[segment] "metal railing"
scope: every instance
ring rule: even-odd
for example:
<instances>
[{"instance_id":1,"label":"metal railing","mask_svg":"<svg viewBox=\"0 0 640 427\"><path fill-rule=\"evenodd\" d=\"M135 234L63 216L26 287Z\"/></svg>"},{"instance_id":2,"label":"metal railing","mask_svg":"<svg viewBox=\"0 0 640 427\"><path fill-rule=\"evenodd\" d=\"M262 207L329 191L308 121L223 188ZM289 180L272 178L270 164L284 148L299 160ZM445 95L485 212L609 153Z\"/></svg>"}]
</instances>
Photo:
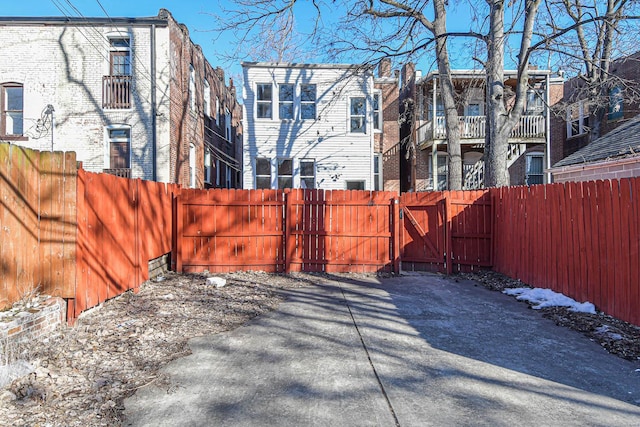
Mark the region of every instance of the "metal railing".
<instances>
[{"instance_id":1,"label":"metal railing","mask_svg":"<svg viewBox=\"0 0 640 427\"><path fill-rule=\"evenodd\" d=\"M103 172L107 174L111 174L119 177L130 178L131 178L131 169L129 168L110 168L106 169L103 169Z\"/></svg>"},{"instance_id":2,"label":"metal railing","mask_svg":"<svg viewBox=\"0 0 640 427\"><path fill-rule=\"evenodd\" d=\"M522 116L520 120L511 133L511 138L543 138L546 132L544 116ZM461 116L459 119L460 139L485 139L486 116ZM444 117L436 117L435 127L430 120L423 123L417 128L418 143L422 143L426 141L446 139L447 134L446 130Z\"/></svg>"}]
</instances>

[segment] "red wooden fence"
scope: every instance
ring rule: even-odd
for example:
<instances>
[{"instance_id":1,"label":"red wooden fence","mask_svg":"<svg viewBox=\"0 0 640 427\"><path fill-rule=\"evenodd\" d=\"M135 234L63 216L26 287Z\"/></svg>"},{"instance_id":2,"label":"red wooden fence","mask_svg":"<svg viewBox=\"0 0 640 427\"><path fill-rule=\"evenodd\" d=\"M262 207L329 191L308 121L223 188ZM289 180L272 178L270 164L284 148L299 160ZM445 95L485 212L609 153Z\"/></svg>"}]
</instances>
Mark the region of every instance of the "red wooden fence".
<instances>
[{"instance_id":1,"label":"red wooden fence","mask_svg":"<svg viewBox=\"0 0 640 427\"><path fill-rule=\"evenodd\" d=\"M495 270L534 286L554 289L580 301L591 301L600 310L619 318L640 325L640 178L609 181L581 182L540 186L491 189L495 215L494 249L495 253L494 266Z\"/></svg>"},{"instance_id":2,"label":"red wooden fence","mask_svg":"<svg viewBox=\"0 0 640 427\"><path fill-rule=\"evenodd\" d=\"M13 303L36 292L69 298L74 296L76 278L74 265L75 259L76 222L75 211L76 167L75 153L49 152L40 152L5 143L0 143L0 309L7 308Z\"/></svg>"},{"instance_id":3,"label":"red wooden fence","mask_svg":"<svg viewBox=\"0 0 640 427\"><path fill-rule=\"evenodd\" d=\"M69 299L67 317L73 319L84 310L131 289L137 290L140 284L148 279L148 261L171 251L172 194L178 187L150 181L132 180L105 174L97 174L78 170L77 225L78 229L76 266L77 280L74 299Z\"/></svg>"}]
</instances>

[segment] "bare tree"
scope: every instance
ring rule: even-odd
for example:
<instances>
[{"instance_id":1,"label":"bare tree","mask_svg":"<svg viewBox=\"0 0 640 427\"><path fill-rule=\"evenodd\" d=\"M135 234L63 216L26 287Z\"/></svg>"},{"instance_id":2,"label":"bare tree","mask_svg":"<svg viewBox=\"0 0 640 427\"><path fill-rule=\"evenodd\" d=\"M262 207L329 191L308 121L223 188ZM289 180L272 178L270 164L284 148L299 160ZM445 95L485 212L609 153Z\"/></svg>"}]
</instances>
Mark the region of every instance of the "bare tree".
<instances>
[{"instance_id":1,"label":"bare tree","mask_svg":"<svg viewBox=\"0 0 640 427\"><path fill-rule=\"evenodd\" d=\"M570 107L575 101L586 101L591 117L589 125L591 138L598 138L601 134L601 127L610 102L610 93L613 88L620 88L624 93L626 99L640 99L640 90L637 82L626 80L610 72L610 66L614 58L628 55L638 51L637 43L639 32L636 21L640 6L640 2L632 0L548 0L548 25L551 29L550 37L554 39L546 48L558 54L559 60L559 67L578 77L578 81L571 98L564 107Z\"/></svg>"}]
</instances>

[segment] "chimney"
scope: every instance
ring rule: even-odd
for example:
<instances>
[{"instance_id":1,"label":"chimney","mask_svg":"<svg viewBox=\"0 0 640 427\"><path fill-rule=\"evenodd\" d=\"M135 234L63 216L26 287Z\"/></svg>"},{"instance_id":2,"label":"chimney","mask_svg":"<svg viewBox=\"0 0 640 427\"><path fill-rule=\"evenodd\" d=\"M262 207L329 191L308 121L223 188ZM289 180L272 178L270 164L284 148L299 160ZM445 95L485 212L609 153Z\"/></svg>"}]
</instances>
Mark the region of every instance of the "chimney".
<instances>
[{"instance_id":1,"label":"chimney","mask_svg":"<svg viewBox=\"0 0 640 427\"><path fill-rule=\"evenodd\" d=\"M380 62L378 68L378 77L390 77L391 75L391 62L390 58L383 58Z\"/></svg>"},{"instance_id":2,"label":"chimney","mask_svg":"<svg viewBox=\"0 0 640 427\"><path fill-rule=\"evenodd\" d=\"M401 86L406 87L415 83L415 63L409 62L402 66L401 73Z\"/></svg>"}]
</instances>

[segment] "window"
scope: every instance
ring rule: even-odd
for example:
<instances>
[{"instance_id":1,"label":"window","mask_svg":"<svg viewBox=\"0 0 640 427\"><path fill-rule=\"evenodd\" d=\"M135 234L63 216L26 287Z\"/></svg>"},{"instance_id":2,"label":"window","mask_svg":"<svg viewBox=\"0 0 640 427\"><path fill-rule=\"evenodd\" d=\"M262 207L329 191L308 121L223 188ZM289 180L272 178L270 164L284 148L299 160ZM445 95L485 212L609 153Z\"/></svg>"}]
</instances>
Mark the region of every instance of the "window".
<instances>
[{"instance_id":1,"label":"window","mask_svg":"<svg viewBox=\"0 0 640 427\"><path fill-rule=\"evenodd\" d=\"M2 85L1 100L1 114L0 135L5 136L23 136L23 105L24 101L23 96L23 86L19 84L10 83Z\"/></svg>"},{"instance_id":2,"label":"window","mask_svg":"<svg viewBox=\"0 0 640 427\"><path fill-rule=\"evenodd\" d=\"M374 130L382 131L382 110L381 112L382 99L381 92L376 92L373 97L373 120Z\"/></svg>"},{"instance_id":3,"label":"window","mask_svg":"<svg viewBox=\"0 0 640 427\"><path fill-rule=\"evenodd\" d=\"M210 86L207 80L205 78L204 83L204 91L203 95L204 103L203 109L204 107L204 113L207 117L211 117L211 99Z\"/></svg>"},{"instance_id":4,"label":"window","mask_svg":"<svg viewBox=\"0 0 640 427\"><path fill-rule=\"evenodd\" d=\"M216 126L220 126L220 106L219 97L216 97L216 102L215 109L216 107L215 113Z\"/></svg>"},{"instance_id":5,"label":"window","mask_svg":"<svg viewBox=\"0 0 640 427\"><path fill-rule=\"evenodd\" d=\"M130 128L110 128L108 131L109 161L109 168L114 169L130 169Z\"/></svg>"},{"instance_id":6,"label":"window","mask_svg":"<svg viewBox=\"0 0 640 427\"><path fill-rule=\"evenodd\" d=\"M272 118L272 84L257 84L257 93L256 97L257 103L256 107L257 109L257 118Z\"/></svg>"},{"instance_id":7,"label":"window","mask_svg":"<svg viewBox=\"0 0 640 427\"><path fill-rule=\"evenodd\" d=\"M271 164L270 159L266 158L255 158L255 165L256 187L258 189L271 189Z\"/></svg>"},{"instance_id":8,"label":"window","mask_svg":"<svg viewBox=\"0 0 640 427\"><path fill-rule=\"evenodd\" d=\"M227 143L231 144L232 142L232 118L229 109L225 108L225 136Z\"/></svg>"},{"instance_id":9,"label":"window","mask_svg":"<svg viewBox=\"0 0 640 427\"><path fill-rule=\"evenodd\" d=\"M196 188L196 153L195 146L192 142L189 147L189 188Z\"/></svg>"},{"instance_id":10,"label":"window","mask_svg":"<svg viewBox=\"0 0 640 427\"><path fill-rule=\"evenodd\" d=\"M190 65L189 84L189 97L190 107L191 111L195 111L195 105L196 107L195 98L195 70L193 66L194 65Z\"/></svg>"},{"instance_id":11,"label":"window","mask_svg":"<svg viewBox=\"0 0 640 427\"><path fill-rule=\"evenodd\" d=\"M278 189L293 188L293 159L278 159L277 171L278 183Z\"/></svg>"},{"instance_id":12,"label":"window","mask_svg":"<svg viewBox=\"0 0 640 427\"><path fill-rule=\"evenodd\" d=\"M204 174L205 178L204 179L205 183L210 184L213 182L211 181L212 175L212 169L211 152L209 148L205 148L204 167Z\"/></svg>"},{"instance_id":13,"label":"window","mask_svg":"<svg viewBox=\"0 0 640 427\"><path fill-rule=\"evenodd\" d=\"M448 156L446 152L438 152L437 159L437 186L431 186L433 190L447 190L448 163ZM433 176L432 157L433 156L429 155L428 160L428 175L431 182L433 181Z\"/></svg>"},{"instance_id":14,"label":"window","mask_svg":"<svg viewBox=\"0 0 640 427\"><path fill-rule=\"evenodd\" d=\"M216 177L215 186L218 187L220 187L221 183L221 163L219 159L216 159L216 169L215 167Z\"/></svg>"},{"instance_id":15,"label":"window","mask_svg":"<svg viewBox=\"0 0 640 427\"><path fill-rule=\"evenodd\" d=\"M378 191L382 190L383 185L382 184L382 153L374 153L374 191Z\"/></svg>"},{"instance_id":16,"label":"window","mask_svg":"<svg viewBox=\"0 0 640 427\"><path fill-rule=\"evenodd\" d=\"M525 114L528 115L544 115L545 104L542 91L538 90L529 89L527 92L527 102Z\"/></svg>"},{"instance_id":17,"label":"window","mask_svg":"<svg viewBox=\"0 0 640 427\"><path fill-rule=\"evenodd\" d=\"M588 132L589 128L589 109L587 104L582 101L580 101L567 108L567 137L571 137L581 135Z\"/></svg>"},{"instance_id":18,"label":"window","mask_svg":"<svg viewBox=\"0 0 640 427\"><path fill-rule=\"evenodd\" d=\"M316 119L316 84L302 84L301 87L300 101L301 115L301 120L310 119Z\"/></svg>"},{"instance_id":19,"label":"window","mask_svg":"<svg viewBox=\"0 0 640 427\"><path fill-rule=\"evenodd\" d=\"M609 109L607 119L610 120L616 120L620 119L624 117L623 102L624 101L622 89L619 87L613 87L609 92Z\"/></svg>"},{"instance_id":20,"label":"window","mask_svg":"<svg viewBox=\"0 0 640 427\"><path fill-rule=\"evenodd\" d=\"M346 189L349 190L364 190L365 188L365 181L363 180L359 180L355 181L346 181Z\"/></svg>"},{"instance_id":21,"label":"window","mask_svg":"<svg viewBox=\"0 0 640 427\"><path fill-rule=\"evenodd\" d=\"M294 119L294 84L279 84L279 119Z\"/></svg>"},{"instance_id":22,"label":"window","mask_svg":"<svg viewBox=\"0 0 640 427\"><path fill-rule=\"evenodd\" d=\"M225 183L225 187L228 189L232 188L232 171L230 166L226 165L226 172L225 177L226 175Z\"/></svg>"},{"instance_id":23,"label":"window","mask_svg":"<svg viewBox=\"0 0 640 427\"><path fill-rule=\"evenodd\" d=\"M131 75L130 39L127 37L122 37L118 38L109 38L110 46L110 76L127 76Z\"/></svg>"},{"instance_id":24,"label":"window","mask_svg":"<svg viewBox=\"0 0 640 427\"><path fill-rule=\"evenodd\" d=\"M544 155L541 153L536 153L534 154L528 154L526 158L526 185L544 184Z\"/></svg>"},{"instance_id":25,"label":"window","mask_svg":"<svg viewBox=\"0 0 640 427\"><path fill-rule=\"evenodd\" d=\"M365 122L366 124L366 105L364 97L355 97L350 99L350 132L355 133L366 133Z\"/></svg>"},{"instance_id":26,"label":"window","mask_svg":"<svg viewBox=\"0 0 640 427\"><path fill-rule=\"evenodd\" d=\"M315 160L311 159L304 159L300 161L300 187L304 189L315 189Z\"/></svg>"},{"instance_id":27,"label":"window","mask_svg":"<svg viewBox=\"0 0 640 427\"><path fill-rule=\"evenodd\" d=\"M481 107L481 103L474 102L467 104L465 107L465 116L482 116L481 111L482 111Z\"/></svg>"}]
</instances>

